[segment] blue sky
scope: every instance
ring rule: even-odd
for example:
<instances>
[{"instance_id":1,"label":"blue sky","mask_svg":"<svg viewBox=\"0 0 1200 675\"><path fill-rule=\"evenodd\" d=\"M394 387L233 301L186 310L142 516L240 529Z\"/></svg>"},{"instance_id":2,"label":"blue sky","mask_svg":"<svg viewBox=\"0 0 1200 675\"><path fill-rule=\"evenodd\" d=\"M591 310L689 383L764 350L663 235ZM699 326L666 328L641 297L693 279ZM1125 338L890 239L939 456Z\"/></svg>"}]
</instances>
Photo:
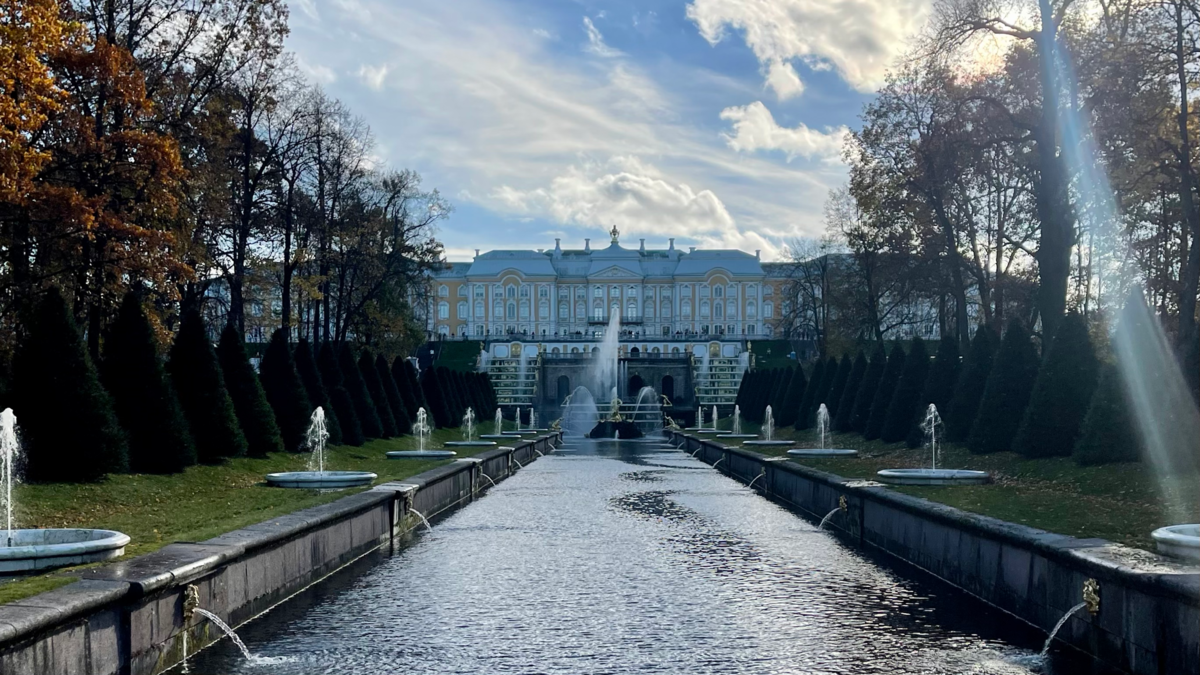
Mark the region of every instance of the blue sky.
<instances>
[{"instance_id":1,"label":"blue sky","mask_svg":"<svg viewBox=\"0 0 1200 675\"><path fill-rule=\"evenodd\" d=\"M825 194L846 180L839 152L844 131L857 125L859 110L925 20L928 0L715 0L622 2L494 0L292 0L290 46L308 77L342 100L372 126L381 159L393 166L415 169L456 207L439 232L451 260L467 260L475 248L550 248L560 236L565 247L580 247L585 236L599 242L613 223L621 229L623 244L662 246L673 236L677 247L736 247L779 258L789 239L820 235Z\"/></svg>"}]
</instances>

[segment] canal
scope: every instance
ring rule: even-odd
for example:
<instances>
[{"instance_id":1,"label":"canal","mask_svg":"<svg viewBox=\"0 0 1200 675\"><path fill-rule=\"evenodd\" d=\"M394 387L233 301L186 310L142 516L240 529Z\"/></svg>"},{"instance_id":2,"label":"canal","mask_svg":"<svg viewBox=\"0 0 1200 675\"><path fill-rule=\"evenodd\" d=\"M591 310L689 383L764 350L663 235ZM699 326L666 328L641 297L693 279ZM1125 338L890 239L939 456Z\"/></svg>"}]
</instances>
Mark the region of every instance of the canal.
<instances>
[{"instance_id":1,"label":"canal","mask_svg":"<svg viewBox=\"0 0 1200 675\"><path fill-rule=\"evenodd\" d=\"M238 629L256 659L249 661L226 639L188 659L189 673L654 673L953 674L1090 673L1063 654L1047 665L1035 657L1045 636L943 584L848 547L807 521L677 450L632 442L595 445L576 442L576 449L543 457L393 553L375 553Z\"/></svg>"}]
</instances>

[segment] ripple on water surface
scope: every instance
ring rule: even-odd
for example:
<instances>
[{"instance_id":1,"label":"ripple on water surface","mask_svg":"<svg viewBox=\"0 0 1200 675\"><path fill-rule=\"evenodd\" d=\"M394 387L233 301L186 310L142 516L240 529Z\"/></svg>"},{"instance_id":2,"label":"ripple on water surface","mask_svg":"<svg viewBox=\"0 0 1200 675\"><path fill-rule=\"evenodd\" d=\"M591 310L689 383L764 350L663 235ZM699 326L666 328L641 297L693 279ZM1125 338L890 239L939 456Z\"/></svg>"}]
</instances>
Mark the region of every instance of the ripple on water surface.
<instances>
[{"instance_id":1,"label":"ripple on water surface","mask_svg":"<svg viewBox=\"0 0 1200 675\"><path fill-rule=\"evenodd\" d=\"M865 558L803 520L678 452L607 444L599 449L540 459L391 556L378 556L309 590L238 631L259 662L245 662L233 647L223 642L192 657L190 673L349 673L736 673L1002 675L1037 672L1041 635L1017 628L997 614L944 587L906 578ZM1056 663L1056 674L1079 673L1070 663Z\"/></svg>"}]
</instances>

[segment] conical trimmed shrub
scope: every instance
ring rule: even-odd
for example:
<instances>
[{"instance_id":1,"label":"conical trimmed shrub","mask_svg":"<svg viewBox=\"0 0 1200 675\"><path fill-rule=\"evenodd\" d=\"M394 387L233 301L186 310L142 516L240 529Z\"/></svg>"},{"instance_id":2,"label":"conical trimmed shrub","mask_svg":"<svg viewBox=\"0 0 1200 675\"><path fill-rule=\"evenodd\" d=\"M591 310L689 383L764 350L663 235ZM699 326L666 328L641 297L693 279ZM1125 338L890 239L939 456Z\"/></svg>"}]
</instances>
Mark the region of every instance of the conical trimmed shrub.
<instances>
[{"instance_id":1,"label":"conical trimmed shrub","mask_svg":"<svg viewBox=\"0 0 1200 675\"><path fill-rule=\"evenodd\" d=\"M920 399L930 367L930 360L923 340L919 337L915 337L905 360L905 366L895 388L880 435L881 440L888 443L903 441L916 425Z\"/></svg>"},{"instance_id":2,"label":"conical trimmed shrub","mask_svg":"<svg viewBox=\"0 0 1200 675\"><path fill-rule=\"evenodd\" d=\"M398 356L391 362L391 372L404 403L404 407L408 412L410 426L416 422L418 408L423 407L423 398L419 397L420 390L413 378L411 365L406 358Z\"/></svg>"},{"instance_id":3,"label":"conical trimmed shrub","mask_svg":"<svg viewBox=\"0 0 1200 675\"><path fill-rule=\"evenodd\" d=\"M967 444L968 449L975 453L992 453L1010 449L1028 403L1037 374L1039 359L1028 333L1020 321L1013 321L1008 327L994 361Z\"/></svg>"},{"instance_id":4,"label":"conical trimmed shrub","mask_svg":"<svg viewBox=\"0 0 1200 675\"><path fill-rule=\"evenodd\" d=\"M227 390L233 403L239 424L246 439L248 455L256 457L265 457L268 453L283 451L284 445L274 411L267 398L259 378L249 361L241 334L231 323L223 329L216 351Z\"/></svg>"},{"instance_id":5,"label":"conical trimmed shrub","mask_svg":"<svg viewBox=\"0 0 1200 675\"><path fill-rule=\"evenodd\" d=\"M344 442L341 427L341 423L337 412L332 405L330 394L318 367L315 353L307 339L301 337L293 351L293 358L296 369L304 385L310 406L314 409L321 407L325 413L326 429L329 435L328 440L329 445L339 445Z\"/></svg>"},{"instance_id":6,"label":"conical trimmed shrub","mask_svg":"<svg viewBox=\"0 0 1200 675\"><path fill-rule=\"evenodd\" d=\"M800 404L803 399L804 393L808 383L802 367L797 365L790 380L788 389L781 408L776 417L778 426L794 426L797 420Z\"/></svg>"},{"instance_id":7,"label":"conical trimmed shrub","mask_svg":"<svg viewBox=\"0 0 1200 675\"><path fill-rule=\"evenodd\" d=\"M184 312L179 329L169 355L167 367L194 439L198 461L211 464L228 457L238 457L246 454L247 443L238 421L232 400L225 386L223 374L213 348L208 339L203 319L195 308Z\"/></svg>"},{"instance_id":8,"label":"conical trimmed shrub","mask_svg":"<svg viewBox=\"0 0 1200 675\"><path fill-rule=\"evenodd\" d=\"M773 409L773 414L778 418L774 411L781 410L793 377L794 368L781 369L779 378L775 384L771 397L771 405ZM777 426L780 423L776 422Z\"/></svg>"},{"instance_id":9,"label":"conical trimmed shrub","mask_svg":"<svg viewBox=\"0 0 1200 675\"><path fill-rule=\"evenodd\" d=\"M948 413L944 417L947 439L954 442L962 442L966 440L971 431L994 359L997 338L990 328L981 326L977 330L960 370L948 408Z\"/></svg>"},{"instance_id":10,"label":"conical trimmed shrub","mask_svg":"<svg viewBox=\"0 0 1200 675\"><path fill-rule=\"evenodd\" d=\"M27 326L27 332L19 344L13 361L13 409L20 427L26 460L25 478L32 481L95 481L108 474L128 470L126 437L118 422L109 393L105 391L65 302L57 289L51 288L37 304Z\"/></svg>"},{"instance_id":11,"label":"conical trimmed shrub","mask_svg":"<svg viewBox=\"0 0 1200 675\"><path fill-rule=\"evenodd\" d=\"M304 385L295 367L289 342L288 329L280 328L275 331L265 351L260 364L260 377L267 399L270 403L275 415L286 450L292 452L306 451L305 438L313 408L308 400Z\"/></svg>"},{"instance_id":12,"label":"conical trimmed shrub","mask_svg":"<svg viewBox=\"0 0 1200 675\"><path fill-rule=\"evenodd\" d=\"M948 403L952 396L960 364L957 339L941 339L935 360L931 365L917 408L917 422L912 425L906 440L908 447L913 448L920 447L924 441L924 432L920 426L920 420L930 404L935 405L943 419L948 415Z\"/></svg>"},{"instance_id":13,"label":"conical trimmed shrub","mask_svg":"<svg viewBox=\"0 0 1200 675\"><path fill-rule=\"evenodd\" d=\"M868 367L868 362L864 352L860 350L855 359L849 376L838 404L837 413L833 421L833 430L843 433L851 431L851 421L858 393Z\"/></svg>"},{"instance_id":14,"label":"conical trimmed shrub","mask_svg":"<svg viewBox=\"0 0 1200 675\"><path fill-rule=\"evenodd\" d=\"M363 349L360 353L357 364L359 372L365 385L380 421L383 432L382 438L389 438L399 435L393 413L377 371L373 354L367 349Z\"/></svg>"},{"instance_id":15,"label":"conical trimmed shrub","mask_svg":"<svg viewBox=\"0 0 1200 675\"><path fill-rule=\"evenodd\" d=\"M828 357L825 362L821 380L817 387L815 396L810 408L807 412L807 428L815 427L817 413L821 404L825 404L828 410L833 383L837 376L839 365L836 359Z\"/></svg>"},{"instance_id":16,"label":"conical trimmed shrub","mask_svg":"<svg viewBox=\"0 0 1200 675\"><path fill-rule=\"evenodd\" d=\"M329 396L330 402L338 420L343 444L358 447L366 442L351 395L344 385L336 349L331 341L324 341L318 351L317 362L323 384Z\"/></svg>"},{"instance_id":17,"label":"conical trimmed shrub","mask_svg":"<svg viewBox=\"0 0 1200 675\"><path fill-rule=\"evenodd\" d=\"M376 371L383 387L385 395L392 409L398 435L406 435L411 433L411 417L405 405L397 383L392 375L391 370L385 357L378 355L375 364Z\"/></svg>"},{"instance_id":18,"label":"conical trimmed shrub","mask_svg":"<svg viewBox=\"0 0 1200 675\"><path fill-rule=\"evenodd\" d=\"M1076 463L1084 466L1118 462L1137 461L1142 455L1141 443L1136 429L1131 407L1118 368L1113 364L1107 363L1099 366L1100 375L1082 424L1078 439L1073 449L1073 457Z\"/></svg>"},{"instance_id":19,"label":"conical trimmed shrub","mask_svg":"<svg viewBox=\"0 0 1200 675\"><path fill-rule=\"evenodd\" d=\"M437 369L430 367L425 370L420 379L422 392L428 405L427 412L428 419L431 419L433 424L439 428L449 428L451 415L447 406Z\"/></svg>"},{"instance_id":20,"label":"conical trimmed shrub","mask_svg":"<svg viewBox=\"0 0 1200 675\"><path fill-rule=\"evenodd\" d=\"M853 361L850 356L846 353L839 362L826 403L831 418L835 417L844 391L853 367Z\"/></svg>"},{"instance_id":21,"label":"conical trimmed shrub","mask_svg":"<svg viewBox=\"0 0 1200 675\"><path fill-rule=\"evenodd\" d=\"M872 405L884 371L887 365L887 355L882 343L876 345L861 382L855 401L849 430L860 433L865 431L870 416Z\"/></svg>"},{"instance_id":22,"label":"conical trimmed shrub","mask_svg":"<svg viewBox=\"0 0 1200 675\"><path fill-rule=\"evenodd\" d=\"M176 395L159 356L159 346L152 327L136 294L131 292L126 294L104 344L103 361L100 368L102 381L111 396L116 415L128 438L129 470L134 473L165 474L179 472L196 461L195 447Z\"/></svg>"},{"instance_id":23,"label":"conical trimmed shrub","mask_svg":"<svg viewBox=\"0 0 1200 675\"><path fill-rule=\"evenodd\" d=\"M814 401L818 395L818 391L824 378L825 360L818 360L814 365L808 377L808 384L801 399L800 404L796 412L795 428L799 430L812 428L811 411L815 409Z\"/></svg>"},{"instance_id":24,"label":"conical trimmed shrub","mask_svg":"<svg viewBox=\"0 0 1200 675\"><path fill-rule=\"evenodd\" d=\"M363 379L352 350L348 343L342 343L338 350L338 366L341 373L343 385L349 393L354 405L354 409L360 423L364 437L369 440L383 437L384 429L374 402Z\"/></svg>"},{"instance_id":25,"label":"conical trimmed shrub","mask_svg":"<svg viewBox=\"0 0 1200 675\"><path fill-rule=\"evenodd\" d=\"M893 395L903 373L906 356L901 344L897 341L890 353L871 404L870 412L864 432L864 439L869 440L880 438Z\"/></svg>"},{"instance_id":26,"label":"conical trimmed shrub","mask_svg":"<svg viewBox=\"0 0 1200 675\"><path fill-rule=\"evenodd\" d=\"M1056 334L1048 346L1039 368L1031 396L1011 450L1028 457L1069 456L1073 451L1096 384L1099 366L1084 319L1076 312L1069 312L1059 323Z\"/></svg>"}]
</instances>

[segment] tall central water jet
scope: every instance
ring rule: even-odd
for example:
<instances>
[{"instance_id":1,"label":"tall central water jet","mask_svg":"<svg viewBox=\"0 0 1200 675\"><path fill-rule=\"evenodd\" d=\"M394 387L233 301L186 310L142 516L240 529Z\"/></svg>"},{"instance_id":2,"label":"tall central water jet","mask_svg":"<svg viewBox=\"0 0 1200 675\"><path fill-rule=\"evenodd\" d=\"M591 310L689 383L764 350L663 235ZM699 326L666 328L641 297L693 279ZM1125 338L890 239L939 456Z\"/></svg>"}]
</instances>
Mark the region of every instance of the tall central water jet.
<instances>
[{"instance_id":1,"label":"tall central water jet","mask_svg":"<svg viewBox=\"0 0 1200 675\"><path fill-rule=\"evenodd\" d=\"M938 485L983 484L990 482L990 476L986 471L945 469L937 468L939 452L939 435L943 428L942 421L935 405L931 403L927 408L920 426L925 433L925 445L930 448L932 459L932 467L917 469L887 469L878 471L877 475L888 482L905 485Z\"/></svg>"},{"instance_id":2,"label":"tall central water jet","mask_svg":"<svg viewBox=\"0 0 1200 675\"><path fill-rule=\"evenodd\" d=\"M842 448L827 448L830 425L830 415L826 404L821 403L817 412L817 424L819 444L817 448L804 448L789 450L788 455L811 457L824 457L855 456L859 454L857 450Z\"/></svg>"},{"instance_id":3,"label":"tall central water jet","mask_svg":"<svg viewBox=\"0 0 1200 675\"><path fill-rule=\"evenodd\" d=\"M0 500L5 514L6 546L13 546L13 484L16 477L15 465L19 458L19 444L17 438L16 418L11 408L7 408L0 413Z\"/></svg>"},{"instance_id":4,"label":"tall central water jet","mask_svg":"<svg viewBox=\"0 0 1200 675\"><path fill-rule=\"evenodd\" d=\"M494 441L476 439L475 414L472 407L468 407L464 414L461 425L462 437L462 441L448 441L444 444L448 447L491 447L497 445Z\"/></svg>"},{"instance_id":5,"label":"tall central water jet","mask_svg":"<svg viewBox=\"0 0 1200 675\"><path fill-rule=\"evenodd\" d=\"M385 453L389 459L442 459L454 457L457 453L453 451L444 449L427 449L427 445L431 435L432 429L428 421L428 414L423 407L418 409L417 420L414 424L412 429L418 445L417 450L392 451Z\"/></svg>"},{"instance_id":6,"label":"tall central water jet","mask_svg":"<svg viewBox=\"0 0 1200 675\"><path fill-rule=\"evenodd\" d=\"M266 476L267 483L277 487L315 489L338 489L369 484L378 477L374 473L358 471L326 471L325 466L325 449L329 437L323 408L318 406L313 412L310 418L310 424L305 434L305 444L310 450L306 471L272 473Z\"/></svg>"},{"instance_id":7,"label":"tall central water jet","mask_svg":"<svg viewBox=\"0 0 1200 675\"><path fill-rule=\"evenodd\" d=\"M786 440L778 440L774 439L774 420L772 407L769 405L765 407L764 416L764 421L762 429L763 440L749 440L744 442L743 445L756 446L785 446L792 445L794 441Z\"/></svg>"},{"instance_id":8,"label":"tall central water jet","mask_svg":"<svg viewBox=\"0 0 1200 675\"><path fill-rule=\"evenodd\" d=\"M757 434L746 434L742 432L742 427L740 411L740 406L735 404L731 421L731 432L726 434L718 434L717 439L752 439L757 437Z\"/></svg>"}]
</instances>

